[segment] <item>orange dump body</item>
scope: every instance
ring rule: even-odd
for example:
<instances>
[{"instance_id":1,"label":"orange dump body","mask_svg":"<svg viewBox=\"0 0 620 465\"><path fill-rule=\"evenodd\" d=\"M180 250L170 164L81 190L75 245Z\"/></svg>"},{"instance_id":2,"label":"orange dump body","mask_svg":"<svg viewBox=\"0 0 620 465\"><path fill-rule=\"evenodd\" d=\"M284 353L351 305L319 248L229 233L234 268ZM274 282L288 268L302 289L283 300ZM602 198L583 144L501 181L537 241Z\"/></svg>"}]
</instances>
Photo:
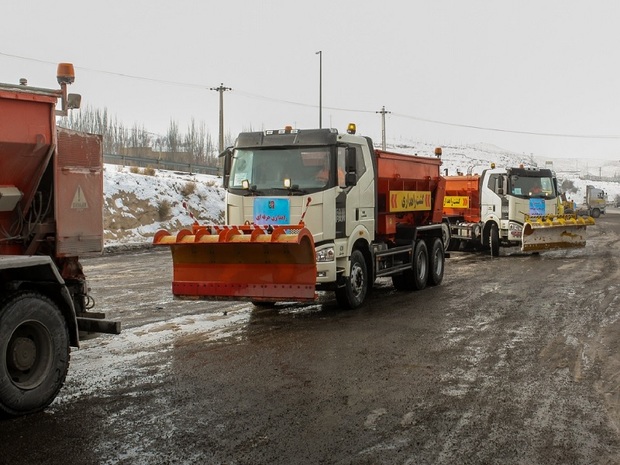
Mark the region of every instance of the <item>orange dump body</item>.
<instances>
[{"instance_id":1,"label":"orange dump body","mask_svg":"<svg viewBox=\"0 0 620 465\"><path fill-rule=\"evenodd\" d=\"M447 216L457 216L463 218L464 221L474 223L480 221L480 192L479 187L480 175L463 175L461 176L448 176L445 178L446 182L446 192L443 204L443 213Z\"/></svg>"},{"instance_id":2,"label":"orange dump body","mask_svg":"<svg viewBox=\"0 0 620 465\"><path fill-rule=\"evenodd\" d=\"M18 189L22 194L19 206L25 214L29 212L36 190L51 159L56 141L54 110L57 98L51 95L27 94L0 88L0 188L12 186ZM7 208L0 212L0 226L2 230L14 232L11 227L19 221L19 213L17 208ZM16 243L9 246L7 241L3 241L0 253L22 253Z\"/></svg>"},{"instance_id":3,"label":"orange dump body","mask_svg":"<svg viewBox=\"0 0 620 465\"><path fill-rule=\"evenodd\" d=\"M181 298L224 299L261 301L293 300L298 301L311 301L315 299L316 268L314 242L311 233L301 225L279 226L268 232L259 226L203 226L195 225L192 231L183 229L175 237L164 231L158 231L154 238L154 245L165 245L171 248L174 263L172 289L174 295Z\"/></svg>"},{"instance_id":4,"label":"orange dump body","mask_svg":"<svg viewBox=\"0 0 620 465\"><path fill-rule=\"evenodd\" d=\"M61 96L60 91L2 84L0 88L0 200L0 255L48 255L57 259L76 257L83 254L101 252L103 245L103 164L102 137L56 128L56 105Z\"/></svg>"},{"instance_id":5,"label":"orange dump body","mask_svg":"<svg viewBox=\"0 0 620 465\"><path fill-rule=\"evenodd\" d=\"M445 182L440 173L441 160L438 158L420 157L412 155L406 155L376 150L378 203L377 207L378 215L378 235L383 236L391 236L395 234L397 224L421 225L433 223L441 223Z\"/></svg>"}]
</instances>

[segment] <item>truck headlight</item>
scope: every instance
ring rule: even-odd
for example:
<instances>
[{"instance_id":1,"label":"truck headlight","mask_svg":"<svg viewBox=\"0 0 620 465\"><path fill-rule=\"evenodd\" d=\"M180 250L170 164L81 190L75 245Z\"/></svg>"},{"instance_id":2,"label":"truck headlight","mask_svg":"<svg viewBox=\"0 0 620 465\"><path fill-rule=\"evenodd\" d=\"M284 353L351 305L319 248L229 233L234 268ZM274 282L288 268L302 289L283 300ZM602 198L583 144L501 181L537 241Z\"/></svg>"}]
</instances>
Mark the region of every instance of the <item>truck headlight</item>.
<instances>
[{"instance_id":1,"label":"truck headlight","mask_svg":"<svg viewBox=\"0 0 620 465\"><path fill-rule=\"evenodd\" d=\"M335 254L334 247L328 247L316 251L316 262L329 262L334 260L335 256Z\"/></svg>"}]
</instances>

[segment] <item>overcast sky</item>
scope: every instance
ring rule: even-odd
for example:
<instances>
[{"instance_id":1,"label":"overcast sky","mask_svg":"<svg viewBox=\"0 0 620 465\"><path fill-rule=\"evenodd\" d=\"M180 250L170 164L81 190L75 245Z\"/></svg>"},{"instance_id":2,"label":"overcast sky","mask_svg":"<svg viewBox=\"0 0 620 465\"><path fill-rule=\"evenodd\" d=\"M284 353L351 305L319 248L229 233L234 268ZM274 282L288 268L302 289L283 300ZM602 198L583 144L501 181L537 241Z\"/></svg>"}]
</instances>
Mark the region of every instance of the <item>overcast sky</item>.
<instances>
[{"instance_id":1,"label":"overcast sky","mask_svg":"<svg viewBox=\"0 0 620 465\"><path fill-rule=\"evenodd\" d=\"M604 158L620 160L620 89L617 46L620 41L620 2L616 0L423 0L291 1L269 0L165 0L63 0L25 0L4 3L0 33L0 82L15 82L26 76L32 86L55 87L55 62L74 62L77 79L70 91L82 94L82 104L107 110L128 126L137 123L156 133L165 133L172 118L183 132L192 118L204 122L217 141L219 93L209 89L222 84L233 89L224 93L225 128L228 133L276 128L289 124L302 128L319 126L319 75L322 60L322 125L344 131L348 122L357 122L359 132L381 141L381 109L385 105L387 143L413 144L422 141L444 146L485 142L516 152L553 157Z\"/></svg>"}]
</instances>

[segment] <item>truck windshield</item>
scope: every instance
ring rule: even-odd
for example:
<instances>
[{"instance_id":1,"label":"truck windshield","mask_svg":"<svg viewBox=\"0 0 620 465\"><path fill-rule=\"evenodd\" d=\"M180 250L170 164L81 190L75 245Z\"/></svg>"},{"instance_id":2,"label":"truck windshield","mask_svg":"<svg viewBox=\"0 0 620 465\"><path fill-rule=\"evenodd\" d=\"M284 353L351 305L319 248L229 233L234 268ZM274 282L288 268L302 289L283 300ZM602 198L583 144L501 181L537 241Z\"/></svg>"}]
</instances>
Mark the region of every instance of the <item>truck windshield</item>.
<instances>
[{"instance_id":1,"label":"truck windshield","mask_svg":"<svg viewBox=\"0 0 620 465\"><path fill-rule=\"evenodd\" d=\"M333 177L330 176L331 166L335 166L334 154L330 147L288 148L248 149L235 149L231 169L229 187L233 189L242 189L245 180L251 190L262 191L285 189L285 179L289 180L288 184L294 190L315 191L327 187Z\"/></svg>"},{"instance_id":2,"label":"truck windshield","mask_svg":"<svg viewBox=\"0 0 620 465\"><path fill-rule=\"evenodd\" d=\"M552 177L538 176L522 176L514 175L510 177L510 192L515 196L526 198L555 198L557 195Z\"/></svg>"}]
</instances>

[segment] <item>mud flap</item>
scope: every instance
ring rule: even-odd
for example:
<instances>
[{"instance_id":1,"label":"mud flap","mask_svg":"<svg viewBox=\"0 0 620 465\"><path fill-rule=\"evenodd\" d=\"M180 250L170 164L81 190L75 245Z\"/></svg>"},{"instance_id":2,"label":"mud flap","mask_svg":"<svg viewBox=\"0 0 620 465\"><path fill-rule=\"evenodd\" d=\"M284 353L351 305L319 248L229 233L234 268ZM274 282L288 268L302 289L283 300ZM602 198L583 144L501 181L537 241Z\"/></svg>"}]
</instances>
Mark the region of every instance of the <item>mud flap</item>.
<instances>
[{"instance_id":1,"label":"mud flap","mask_svg":"<svg viewBox=\"0 0 620 465\"><path fill-rule=\"evenodd\" d=\"M575 217L556 217L552 218L539 218L527 220L524 225L522 235L521 250L525 252L532 252L558 249L577 248L583 248L586 244L586 226L595 224L593 218Z\"/></svg>"},{"instance_id":2,"label":"mud flap","mask_svg":"<svg viewBox=\"0 0 620 465\"><path fill-rule=\"evenodd\" d=\"M297 226L279 226L270 231L259 227L233 227L216 226L212 227L197 227L194 231L182 230L175 237L163 230L156 233L153 244L170 246L173 260L173 274L172 291L175 296L188 299L274 301L311 301L315 299L316 268L314 243L311 233L306 228Z\"/></svg>"}]
</instances>

